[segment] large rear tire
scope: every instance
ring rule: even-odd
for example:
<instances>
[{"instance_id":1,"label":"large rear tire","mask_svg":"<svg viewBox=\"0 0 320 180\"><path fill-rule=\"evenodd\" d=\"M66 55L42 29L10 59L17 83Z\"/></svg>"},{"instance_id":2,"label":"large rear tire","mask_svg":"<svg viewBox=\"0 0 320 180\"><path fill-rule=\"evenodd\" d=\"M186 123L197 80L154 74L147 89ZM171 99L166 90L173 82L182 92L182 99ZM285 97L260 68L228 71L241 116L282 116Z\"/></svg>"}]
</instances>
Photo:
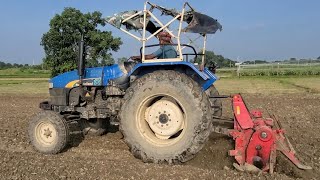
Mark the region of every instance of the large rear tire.
<instances>
[{"instance_id":1,"label":"large rear tire","mask_svg":"<svg viewBox=\"0 0 320 180\"><path fill-rule=\"evenodd\" d=\"M43 111L38 114L30 121L28 131L29 136L31 143L37 151L46 154L55 154L59 153L65 149L68 143L69 139L69 129L66 120L61 116L55 112L51 111Z\"/></svg>"},{"instance_id":2,"label":"large rear tire","mask_svg":"<svg viewBox=\"0 0 320 180\"><path fill-rule=\"evenodd\" d=\"M120 129L124 136L124 138L134 156L141 159L145 162L151 162L158 163L165 162L170 163L185 162L191 159L202 149L210 134L212 126L211 119L212 114L208 97L202 90L199 85L186 75L173 71L164 71L163 70L147 74L135 81L127 91L125 97L125 101L122 107L120 115Z\"/></svg>"}]
</instances>

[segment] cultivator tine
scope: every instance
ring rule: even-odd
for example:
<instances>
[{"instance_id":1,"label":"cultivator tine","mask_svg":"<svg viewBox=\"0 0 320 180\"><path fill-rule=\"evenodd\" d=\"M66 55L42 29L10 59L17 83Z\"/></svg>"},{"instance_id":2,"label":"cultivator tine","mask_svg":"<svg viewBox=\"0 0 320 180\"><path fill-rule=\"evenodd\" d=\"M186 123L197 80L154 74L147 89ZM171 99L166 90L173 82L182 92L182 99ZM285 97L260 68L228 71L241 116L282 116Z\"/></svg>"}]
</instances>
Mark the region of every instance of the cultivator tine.
<instances>
[{"instance_id":1,"label":"cultivator tine","mask_svg":"<svg viewBox=\"0 0 320 180\"><path fill-rule=\"evenodd\" d=\"M272 151L271 149L269 164L269 170L270 174L273 174L274 170L274 167L276 163L276 149L273 147Z\"/></svg>"},{"instance_id":2,"label":"cultivator tine","mask_svg":"<svg viewBox=\"0 0 320 180\"><path fill-rule=\"evenodd\" d=\"M285 133L282 128L282 126L279 120L273 115L273 117L272 117L275 121L279 129L274 130L276 131L276 149L280 151L295 165L300 169L308 170L313 168L312 167L302 164L300 160L296 157L296 152L291 143L284 133Z\"/></svg>"},{"instance_id":3,"label":"cultivator tine","mask_svg":"<svg viewBox=\"0 0 320 180\"><path fill-rule=\"evenodd\" d=\"M304 170L311 169L312 169L312 167L302 164L296 156L295 150L293 149L291 144L287 138L281 134L284 132L279 132L281 133L277 134L276 140L276 144L277 150L281 151L288 159L300 169L306 169Z\"/></svg>"}]
</instances>

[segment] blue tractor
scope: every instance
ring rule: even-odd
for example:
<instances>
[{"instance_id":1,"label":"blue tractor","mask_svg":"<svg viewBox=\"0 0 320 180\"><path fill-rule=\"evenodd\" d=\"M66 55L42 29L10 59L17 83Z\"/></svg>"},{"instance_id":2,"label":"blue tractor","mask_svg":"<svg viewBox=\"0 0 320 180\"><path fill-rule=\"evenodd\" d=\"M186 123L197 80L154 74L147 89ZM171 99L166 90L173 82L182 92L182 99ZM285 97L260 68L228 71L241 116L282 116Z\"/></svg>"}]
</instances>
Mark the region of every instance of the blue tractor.
<instances>
[{"instance_id":1,"label":"blue tractor","mask_svg":"<svg viewBox=\"0 0 320 180\"><path fill-rule=\"evenodd\" d=\"M66 148L72 137L70 126L74 124L78 124L83 134L104 134L109 124L118 126L123 135L125 140L134 156L141 159L145 162L166 162L171 163L188 161L192 158L201 150L211 133L214 119L220 117L222 112L221 102L218 97L218 93L213 84L218 79L214 74L214 68L208 69L205 65L205 59L204 55L207 35L214 33L222 27L216 20L206 15L197 12L186 2L181 12L146 2L143 11L127 11L105 19L109 23L142 42L141 55L129 61L106 67L85 68L85 59L83 46L85 42L81 41L79 48L80 57L77 70L67 72L52 78L49 82L50 101L40 103L41 112L30 121L29 128L29 136L32 144L37 151L48 154L60 153ZM180 33L195 33L205 40L202 54L197 53L192 46L180 42ZM172 43L152 45L146 45L147 40L161 33L176 40L176 44ZM154 10L158 10L163 14L174 18L164 25L155 15ZM151 57L145 54L145 49L154 46L160 46L160 56L155 55ZM174 47L176 57L165 57L166 46ZM169 25L174 21L178 22L178 31L176 35L169 30ZM141 38L129 31L133 29L142 31ZM197 59L201 59L201 63L189 62L190 55ZM191 53L182 53L185 47L192 49ZM147 37L146 33L150 31L151 35ZM186 23L186 27L181 27Z\"/></svg>"}]
</instances>

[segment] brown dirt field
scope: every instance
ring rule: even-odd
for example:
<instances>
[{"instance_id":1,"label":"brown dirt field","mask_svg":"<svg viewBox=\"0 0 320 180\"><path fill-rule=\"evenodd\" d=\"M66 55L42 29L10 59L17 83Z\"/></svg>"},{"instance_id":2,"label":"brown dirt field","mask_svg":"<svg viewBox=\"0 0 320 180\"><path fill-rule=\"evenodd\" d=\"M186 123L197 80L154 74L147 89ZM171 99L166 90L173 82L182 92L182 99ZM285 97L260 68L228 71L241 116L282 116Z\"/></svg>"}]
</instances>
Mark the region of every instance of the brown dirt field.
<instances>
[{"instance_id":1,"label":"brown dirt field","mask_svg":"<svg viewBox=\"0 0 320 180\"><path fill-rule=\"evenodd\" d=\"M320 133L319 135L320 124L319 120L320 114L320 94L310 94L294 93L292 94L273 94L269 95L253 94L245 94L244 96L249 106L257 108L266 109L278 116L298 153L306 162L314 168L312 171L305 172L297 171L293 168L283 158L277 166L277 173L271 175L265 174L257 175L238 172L232 167L233 159L227 156L228 150L233 149L232 145L233 141L229 138L220 135L212 134L204 149L190 162L180 165L169 165L149 164L143 163L139 160L134 158L123 141L121 133L117 132L108 134L100 137L87 137L79 144L75 147L71 147L67 151L57 155L45 155L35 152L29 143L27 135L27 129L28 121L38 110L38 103L46 98L43 96L33 95L25 97L21 94L18 96L14 94L0 94L0 179L295 179L299 177L306 179L318 179L320 176ZM226 108L223 114L230 117L230 109ZM229 106L226 101L224 108Z\"/></svg>"}]
</instances>

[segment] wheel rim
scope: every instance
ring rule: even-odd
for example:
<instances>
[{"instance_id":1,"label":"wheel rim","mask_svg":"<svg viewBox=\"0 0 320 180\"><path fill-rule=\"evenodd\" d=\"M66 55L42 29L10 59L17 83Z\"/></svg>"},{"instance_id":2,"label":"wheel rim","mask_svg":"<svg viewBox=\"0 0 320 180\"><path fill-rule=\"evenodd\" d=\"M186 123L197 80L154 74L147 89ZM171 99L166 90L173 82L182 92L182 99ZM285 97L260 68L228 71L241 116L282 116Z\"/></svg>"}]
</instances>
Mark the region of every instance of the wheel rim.
<instances>
[{"instance_id":1,"label":"wheel rim","mask_svg":"<svg viewBox=\"0 0 320 180\"><path fill-rule=\"evenodd\" d=\"M181 139L184 133L184 129L186 128L186 117L183 108L179 102L175 99L167 95L157 95L146 98L139 107L138 113L136 119L138 127L140 134L144 136L148 141L157 146L166 146L171 145L175 143Z\"/></svg>"},{"instance_id":2,"label":"wheel rim","mask_svg":"<svg viewBox=\"0 0 320 180\"><path fill-rule=\"evenodd\" d=\"M57 135L57 131L52 123L46 122L41 122L36 126L35 131L36 140L40 143L45 146L50 146L56 142Z\"/></svg>"}]
</instances>

